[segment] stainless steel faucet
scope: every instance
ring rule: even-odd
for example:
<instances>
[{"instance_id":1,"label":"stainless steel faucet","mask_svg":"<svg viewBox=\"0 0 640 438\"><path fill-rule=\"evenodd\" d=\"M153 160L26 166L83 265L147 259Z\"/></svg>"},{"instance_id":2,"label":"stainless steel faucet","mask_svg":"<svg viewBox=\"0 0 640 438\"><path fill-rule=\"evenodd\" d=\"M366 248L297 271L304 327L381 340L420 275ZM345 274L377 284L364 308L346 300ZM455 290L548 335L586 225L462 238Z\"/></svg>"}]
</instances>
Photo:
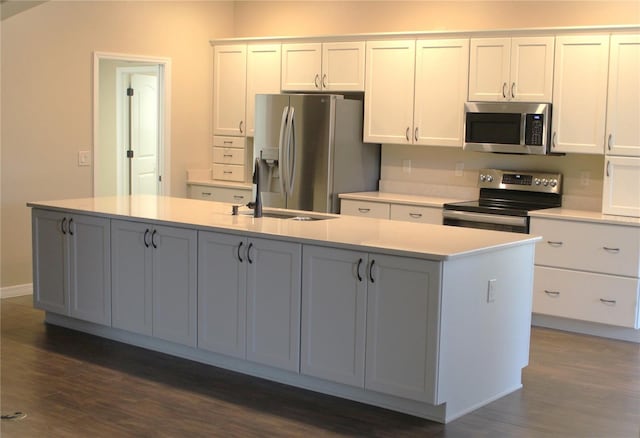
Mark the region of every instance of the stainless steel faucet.
<instances>
[{"instance_id":1,"label":"stainless steel faucet","mask_svg":"<svg viewBox=\"0 0 640 438\"><path fill-rule=\"evenodd\" d=\"M256 193L255 201L247 204L248 207L253 209L255 218L262 218L262 205L260 181L260 165L259 160L257 157L255 160L253 177L252 181L255 185Z\"/></svg>"}]
</instances>

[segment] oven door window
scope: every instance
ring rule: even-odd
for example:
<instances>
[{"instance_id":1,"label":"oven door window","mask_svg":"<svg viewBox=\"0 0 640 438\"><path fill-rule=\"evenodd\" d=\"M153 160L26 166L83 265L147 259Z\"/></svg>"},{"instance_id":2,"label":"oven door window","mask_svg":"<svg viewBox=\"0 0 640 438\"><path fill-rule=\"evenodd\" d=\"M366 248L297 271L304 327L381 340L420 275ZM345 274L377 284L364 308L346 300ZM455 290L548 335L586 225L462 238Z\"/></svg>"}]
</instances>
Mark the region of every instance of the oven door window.
<instances>
[{"instance_id":1,"label":"oven door window","mask_svg":"<svg viewBox=\"0 0 640 438\"><path fill-rule=\"evenodd\" d=\"M518 113L478 113L468 112L466 115L466 125L465 142L470 143L507 144L513 145L521 144L522 115Z\"/></svg>"}]
</instances>

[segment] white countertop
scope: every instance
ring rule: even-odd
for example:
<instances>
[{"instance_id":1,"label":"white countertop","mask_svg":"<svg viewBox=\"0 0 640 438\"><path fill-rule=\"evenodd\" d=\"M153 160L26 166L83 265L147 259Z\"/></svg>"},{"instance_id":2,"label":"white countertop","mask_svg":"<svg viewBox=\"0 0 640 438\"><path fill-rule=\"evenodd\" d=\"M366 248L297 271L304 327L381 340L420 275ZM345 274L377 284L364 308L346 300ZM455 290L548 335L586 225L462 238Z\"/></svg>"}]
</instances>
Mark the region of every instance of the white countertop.
<instances>
[{"instance_id":1,"label":"white countertop","mask_svg":"<svg viewBox=\"0 0 640 438\"><path fill-rule=\"evenodd\" d=\"M231 204L182 198L141 196L105 197L33 202L29 202L27 206L90 214L113 218L160 222L170 225L248 235L270 237L286 240L363 250L367 250L434 260L441 260L480 253L506 247L533 243L541 238L531 235L436 225L334 215L331 219L314 221L298 221L265 217L257 218L244 214L231 216Z\"/></svg>"},{"instance_id":2,"label":"white countertop","mask_svg":"<svg viewBox=\"0 0 640 438\"><path fill-rule=\"evenodd\" d=\"M409 205L435 207L441 207L446 203L470 200L468 199L450 198L394 193L386 192L372 191L370 192L343 193L338 195L340 199L358 200L362 201L379 202L384 202Z\"/></svg>"},{"instance_id":3,"label":"white countertop","mask_svg":"<svg viewBox=\"0 0 640 438\"><path fill-rule=\"evenodd\" d=\"M535 217L551 219L557 219L610 224L632 226L640 227L640 217L631 217L611 215L604 214L599 211L582 210L562 208L553 208L551 209L546 209L530 211L529 214L531 217Z\"/></svg>"}]
</instances>

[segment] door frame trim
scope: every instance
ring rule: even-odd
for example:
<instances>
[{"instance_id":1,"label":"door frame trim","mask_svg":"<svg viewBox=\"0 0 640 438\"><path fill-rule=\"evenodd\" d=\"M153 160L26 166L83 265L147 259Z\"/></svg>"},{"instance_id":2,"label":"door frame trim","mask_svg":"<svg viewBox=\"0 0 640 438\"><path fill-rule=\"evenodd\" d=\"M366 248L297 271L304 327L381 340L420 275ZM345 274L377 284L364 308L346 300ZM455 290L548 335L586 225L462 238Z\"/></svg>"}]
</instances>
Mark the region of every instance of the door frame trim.
<instances>
[{"instance_id":1,"label":"door frame trim","mask_svg":"<svg viewBox=\"0 0 640 438\"><path fill-rule=\"evenodd\" d=\"M93 54L93 142L92 148L93 162L92 183L91 194L95 196L96 182L99 164L97 158L97 150L99 142L99 70L99 60L115 60L150 63L158 65L159 96L158 104L159 114L158 121L161 126L158 133L158 165L159 175L161 175L161 180L158 185L158 195L170 196L171 180L171 122L171 59L169 58L96 51Z\"/></svg>"}]
</instances>

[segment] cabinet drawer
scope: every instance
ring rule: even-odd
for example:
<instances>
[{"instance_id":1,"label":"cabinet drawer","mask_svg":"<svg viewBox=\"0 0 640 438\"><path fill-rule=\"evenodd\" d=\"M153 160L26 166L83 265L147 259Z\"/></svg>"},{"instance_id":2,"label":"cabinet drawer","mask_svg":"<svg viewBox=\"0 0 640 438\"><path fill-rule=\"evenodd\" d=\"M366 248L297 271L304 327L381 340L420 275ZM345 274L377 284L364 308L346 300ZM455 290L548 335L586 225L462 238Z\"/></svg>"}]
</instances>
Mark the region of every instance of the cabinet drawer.
<instances>
[{"instance_id":1,"label":"cabinet drawer","mask_svg":"<svg viewBox=\"0 0 640 438\"><path fill-rule=\"evenodd\" d=\"M536 245L536 264L541 265L576 269L597 272L637 277L639 272L640 258L640 228L636 227L546 219L532 218L530 234L541 235L544 239Z\"/></svg>"},{"instance_id":2,"label":"cabinet drawer","mask_svg":"<svg viewBox=\"0 0 640 438\"><path fill-rule=\"evenodd\" d=\"M535 270L533 300L533 312L543 314L601 323L618 326L638 328L638 301L639 283L638 279L559 269L536 266Z\"/></svg>"},{"instance_id":3,"label":"cabinet drawer","mask_svg":"<svg viewBox=\"0 0 640 438\"><path fill-rule=\"evenodd\" d=\"M213 147L213 162L221 164L229 164L244 165L244 157L245 153L244 149L240 149L217 147Z\"/></svg>"},{"instance_id":4,"label":"cabinet drawer","mask_svg":"<svg viewBox=\"0 0 640 438\"><path fill-rule=\"evenodd\" d=\"M245 143L246 139L243 137L221 136L214 136L213 146L219 147L234 148L245 148Z\"/></svg>"},{"instance_id":5,"label":"cabinet drawer","mask_svg":"<svg viewBox=\"0 0 640 438\"><path fill-rule=\"evenodd\" d=\"M251 199L252 193L251 189L241 189L221 187L202 186L196 185L189 185L189 197L193 199L198 199L239 204L247 204Z\"/></svg>"},{"instance_id":6,"label":"cabinet drawer","mask_svg":"<svg viewBox=\"0 0 640 438\"><path fill-rule=\"evenodd\" d=\"M390 219L395 220L407 221L423 223L437 224L442 225L442 208L406 205L390 204Z\"/></svg>"},{"instance_id":7,"label":"cabinet drawer","mask_svg":"<svg viewBox=\"0 0 640 438\"><path fill-rule=\"evenodd\" d=\"M390 205L386 203L348 200L341 200L341 214L346 215L384 219L389 219L390 215Z\"/></svg>"},{"instance_id":8,"label":"cabinet drawer","mask_svg":"<svg viewBox=\"0 0 640 438\"><path fill-rule=\"evenodd\" d=\"M212 169L212 175L213 179L221 180L234 181L244 181L244 166L239 165L223 164L213 164Z\"/></svg>"}]
</instances>

